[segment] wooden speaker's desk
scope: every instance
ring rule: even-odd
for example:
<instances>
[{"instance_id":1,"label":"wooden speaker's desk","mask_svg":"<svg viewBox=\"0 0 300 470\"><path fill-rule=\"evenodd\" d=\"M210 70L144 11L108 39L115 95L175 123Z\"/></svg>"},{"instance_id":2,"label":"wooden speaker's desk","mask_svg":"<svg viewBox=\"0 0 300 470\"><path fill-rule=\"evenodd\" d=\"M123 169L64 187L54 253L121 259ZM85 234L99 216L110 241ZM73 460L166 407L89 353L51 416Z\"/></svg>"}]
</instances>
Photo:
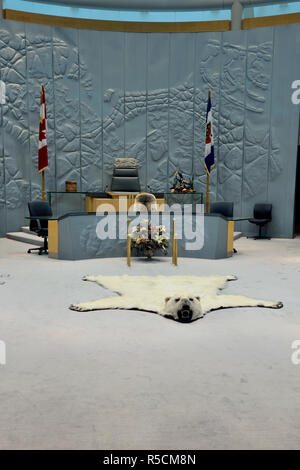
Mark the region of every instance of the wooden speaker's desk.
<instances>
[{"instance_id":1,"label":"wooden speaker's desk","mask_svg":"<svg viewBox=\"0 0 300 470\"><path fill-rule=\"evenodd\" d=\"M121 192L107 192L109 197L100 197L87 195L85 199L86 203L86 212L95 212L99 211L104 212L120 212L129 211L132 207L134 203L136 195L140 193L136 193L130 192L131 193ZM165 198L159 198L156 200L160 210L164 210L164 206Z\"/></svg>"},{"instance_id":2,"label":"wooden speaker's desk","mask_svg":"<svg viewBox=\"0 0 300 470\"><path fill-rule=\"evenodd\" d=\"M48 247L49 257L68 260L96 258L127 257L127 230L128 218L132 221L137 217L135 213L120 212L116 214L115 224L116 236L100 239L97 229L98 225L103 220L107 223L108 214L104 213L69 213L57 218L53 217L48 218ZM232 256L233 248L233 220L229 220L218 214L207 215L194 213L186 216L176 222L176 230L178 241L178 257L217 259L226 258ZM174 229L172 223L174 216L169 212L158 212L158 224L166 226L171 240ZM193 233L201 243L193 248L189 244L194 243L190 237ZM171 249L168 254L171 256ZM181 222L182 226L180 231Z\"/></svg>"}]
</instances>

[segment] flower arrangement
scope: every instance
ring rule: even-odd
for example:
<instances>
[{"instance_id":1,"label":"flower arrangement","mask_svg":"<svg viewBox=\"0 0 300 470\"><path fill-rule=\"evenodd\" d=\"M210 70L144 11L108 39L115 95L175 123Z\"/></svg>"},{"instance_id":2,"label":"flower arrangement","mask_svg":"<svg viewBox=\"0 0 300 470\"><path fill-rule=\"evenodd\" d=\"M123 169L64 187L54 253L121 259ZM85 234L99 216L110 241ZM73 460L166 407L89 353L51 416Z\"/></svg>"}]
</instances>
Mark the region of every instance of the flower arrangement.
<instances>
[{"instance_id":1,"label":"flower arrangement","mask_svg":"<svg viewBox=\"0 0 300 470\"><path fill-rule=\"evenodd\" d=\"M174 175L174 179L172 187L170 188L171 192L180 193L191 193L195 192L194 185L194 179L193 175L192 177L189 181L185 181L182 174L179 170L176 170L176 171Z\"/></svg>"},{"instance_id":2,"label":"flower arrangement","mask_svg":"<svg viewBox=\"0 0 300 470\"><path fill-rule=\"evenodd\" d=\"M161 250L166 256L168 252L169 238L166 232L166 228L162 225L156 226L151 226L148 220L144 220L139 224L133 227L130 235L131 237L131 246L141 252L150 260L154 254L156 250Z\"/></svg>"}]
</instances>

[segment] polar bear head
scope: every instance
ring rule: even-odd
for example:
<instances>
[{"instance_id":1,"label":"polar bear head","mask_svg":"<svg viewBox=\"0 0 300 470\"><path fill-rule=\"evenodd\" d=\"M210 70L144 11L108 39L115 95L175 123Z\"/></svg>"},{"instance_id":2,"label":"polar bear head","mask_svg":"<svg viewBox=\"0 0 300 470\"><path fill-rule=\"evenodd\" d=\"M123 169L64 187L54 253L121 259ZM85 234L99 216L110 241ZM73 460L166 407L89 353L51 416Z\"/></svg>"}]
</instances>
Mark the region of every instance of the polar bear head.
<instances>
[{"instance_id":1,"label":"polar bear head","mask_svg":"<svg viewBox=\"0 0 300 470\"><path fill-rule=\"evenodd\" d=\"M196 297L192 296L188 297L182 296L173 296L171 297L166 297L163 315L178 321L186 323L193 321L204 316L201 306L200 297Z\"/></svg>"}]
</instances>

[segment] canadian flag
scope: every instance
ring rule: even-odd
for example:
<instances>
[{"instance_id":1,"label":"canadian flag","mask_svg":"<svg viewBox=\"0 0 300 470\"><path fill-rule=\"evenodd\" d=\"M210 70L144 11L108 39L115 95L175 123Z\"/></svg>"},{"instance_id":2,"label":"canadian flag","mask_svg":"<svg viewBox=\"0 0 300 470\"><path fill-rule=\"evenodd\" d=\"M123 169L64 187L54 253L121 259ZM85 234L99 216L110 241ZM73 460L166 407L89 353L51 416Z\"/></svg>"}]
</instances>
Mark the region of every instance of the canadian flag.
<instances>
[{"instance_id":1,"label":"canadian flag","mask_svg":"<svg viewBox=\"0 0 300 470\"><path fill-rule=\"evenodd\" d=\"M43 85L41 85L41 99L40 114L39 135L39 139L38 162L38 171L39 173L46 169L48 166L47 139L46 141L47 123L46 103L45 100L45 93Z\"/></svg>"}]
</instances>

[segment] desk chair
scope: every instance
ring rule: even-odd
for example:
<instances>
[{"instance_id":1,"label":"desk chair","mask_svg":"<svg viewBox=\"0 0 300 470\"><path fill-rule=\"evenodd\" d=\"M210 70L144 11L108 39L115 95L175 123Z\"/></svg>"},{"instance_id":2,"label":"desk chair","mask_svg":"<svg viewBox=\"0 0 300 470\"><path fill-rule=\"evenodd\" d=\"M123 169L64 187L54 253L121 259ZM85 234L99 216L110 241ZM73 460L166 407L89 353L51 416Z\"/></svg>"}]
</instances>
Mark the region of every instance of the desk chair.
<instances>
[{"instance_id":1,"label":"desk chair","mask_svg":"<svg viewBox=\"0 0 300 470\"><path fill-rule=\"evenodd\" d=\"M30 231L35 232L38 236L43 237L44 241L44 245L42 247L32 248L27 251L30 253L33 251L38 251L40 256L43 252L48 253L48 239L47 241L48 233L48 219L39 219L39 217L48 217L50 218L53 214L50 206L48 202L44 201L34 201L28 203L28 206L30 217L36 217L36 219L30 219Z\"/></svg>"},{"instance_id":2,"label":"desk chair","mask_svg":"<svg viewBox=\"0 0 300 470\"><path fill-rule=\"evenodd\" d=\"M210 204L210 213L219 214L220 214L227 218L232 219L233 217L233 211L234 203L232 202L215 202Z\"/></svg>"},{"instance_id":3,"label":"desk chair","mask_svg":"<svg viewBox=\"0 0 300 470\"><path fill-rule=\"evenodd\" d=\"M259 232L258 236L254 237L248 237L246 238L263 239L270 239L270 237L263 236L261 235L262 229L262 227L268 223L272 220L272 204L259 203L254 205L253 218L249 218L249 222L255 224L259 226Z\"/></svg>"},{"instance_id":4,"label":"desk chair","mask_svg":"<svg viewBox=\"0 0 300 470\"><path fill-rule=\"evenodd\" d=\"M113 175L111 185L111 191L115 191L134 192L140 192L140 186L137 166L136 159L130 158L117 158L114 163Z\"/></svg>"}]
</instances>

